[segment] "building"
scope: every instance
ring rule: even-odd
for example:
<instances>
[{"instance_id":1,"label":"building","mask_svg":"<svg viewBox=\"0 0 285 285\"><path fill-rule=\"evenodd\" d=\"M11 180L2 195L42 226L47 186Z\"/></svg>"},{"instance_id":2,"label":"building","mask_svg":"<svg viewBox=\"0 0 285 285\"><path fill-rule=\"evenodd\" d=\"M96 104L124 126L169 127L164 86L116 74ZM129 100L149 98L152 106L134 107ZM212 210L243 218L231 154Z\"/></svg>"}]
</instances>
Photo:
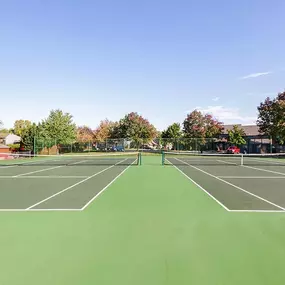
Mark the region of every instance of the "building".
<instances>
[{"instance_id":1,"label":"building","mask_svg":"<svg viewBox=\"0 0 285 285\"><path fill-rule=\"evenodd\" d=\"M242 151L245 151L249 153L264 153L277 152L281 151L280 146L279 146L272 144L272 141L269 136L263 134L263 133L259 132L259 129L257 125L246 125L236 124L238 127L244 130L245 134L246 145L241 147ZM233 125L224 125L224 128L223 133L221 136L223 140L227 141L228 135L228 131L233 129Z\"/></svg>"},{"instance_id":2,"label":"building","mask_svg":"<svg viewBox=\"0 0 285 285\"><path fill-rule=\"evenodd\" d=\"M1 144L0 145L0 154L6 153L10 153L10 148L8 146ZM0 157L1 159L1 154Z\"/></svg>"},{"instance_id":3,"label":"building","mask_svg":"<svg viewBox=\"0 0 285 285\"><path fill-rule=\"evenodd\" d=\"M259 129L257 125L246 125L236 124L238 127L243 129L247 137L248 136L262 136L264 135L259 132ZM224 125L224 129L223 134L228 134L228 130L232 130L234 125Z\"/></svg>"},{"instance_id":4,"label":"building","mask_svg":"<svg viewBox=\"0 0 285 285\"><path fill-rule=\"evenodd\" d=\"M12 144L16 144L21 142L21 137L13 134L1 133L0 134L0 144L8 145Z\"/></svg>"}]
</instances>

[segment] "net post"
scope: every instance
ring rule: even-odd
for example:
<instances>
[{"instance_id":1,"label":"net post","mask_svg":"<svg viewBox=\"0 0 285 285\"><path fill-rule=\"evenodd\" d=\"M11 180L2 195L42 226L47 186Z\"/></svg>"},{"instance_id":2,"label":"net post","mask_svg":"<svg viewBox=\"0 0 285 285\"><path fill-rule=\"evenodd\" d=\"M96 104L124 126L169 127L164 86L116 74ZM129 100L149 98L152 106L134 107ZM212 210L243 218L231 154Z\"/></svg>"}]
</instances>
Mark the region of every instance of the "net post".
<instances>
[{"instance_id":1,"label":"net post","mask_svg":"<svg viewBox=\"0 0 285 285\"><path fill-rule=\"evenodd\" d=\"M161 152L162 156L162 165L165 165L165 155L164 151Z\"/></svg>"},{"instance_id":2,"label":"net post","mask_svg":"<svg viewBox=\"0 0 285 285\"><path fill-rule=\"evenodd\" d=\"M140 167L142 164L142 155L140 151L138 154L138 160Z\"/></svg>"},{"instance_id":3,"label":"net post","mask_svg":"<svg viewBox=\"0 0 285 285\"><path fill-rule=\"evenodd\" d=\"M245 165L244 164L244 154L241 154L241 166Z\"/></svg>"},{"instance_id":4,"label":"net post","mask_svg":"<svg viewBox=\"0 0 285 285\"><path fill-rule=\"evenodd\" d=\"M36 154L36 136L34 136L33 143L33 155L35 158Z\"/></svg>"}]
</instances>

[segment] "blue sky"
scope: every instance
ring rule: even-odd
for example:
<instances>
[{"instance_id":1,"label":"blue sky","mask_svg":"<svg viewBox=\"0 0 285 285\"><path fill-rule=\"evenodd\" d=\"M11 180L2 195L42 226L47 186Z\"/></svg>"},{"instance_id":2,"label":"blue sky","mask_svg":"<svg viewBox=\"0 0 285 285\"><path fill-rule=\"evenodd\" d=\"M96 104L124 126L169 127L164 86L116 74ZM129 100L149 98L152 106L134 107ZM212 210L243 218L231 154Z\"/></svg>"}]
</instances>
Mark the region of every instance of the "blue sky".
<instances>
[{"instance_id":1,"label":"blue sky","mask_svg":"<svg viewBox=\"0 0 285 285\"><path fill-rule=\"evenodd\" d=\"M285 0L244 0L234 1L222 0L176 0L138 1L54 0L44 1L0 0L0 118L6 127L12 127L15 119L28 119L36 122L48 116L49 110L59 108L71 113L77 125L88 125L94 129L102 119L118 120L127 112L136 111L146 117L160 130L173 122L182 122L188 111L198 108L204 112L209 112L225 123L239 123L248 124L254 122L256 115L256 106L267 96L275 96L279 92L284 91L285 65L284 49L285 45L284 29L285 25Z\"/></svg>"}]
</instances>

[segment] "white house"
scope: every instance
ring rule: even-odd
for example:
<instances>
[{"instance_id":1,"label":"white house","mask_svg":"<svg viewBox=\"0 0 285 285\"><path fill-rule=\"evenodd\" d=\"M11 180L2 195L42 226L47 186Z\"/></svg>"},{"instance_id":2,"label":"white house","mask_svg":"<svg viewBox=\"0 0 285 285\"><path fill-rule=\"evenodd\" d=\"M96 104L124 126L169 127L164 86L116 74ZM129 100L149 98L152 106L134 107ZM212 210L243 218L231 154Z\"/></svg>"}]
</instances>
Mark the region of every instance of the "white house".
<instances>
[{"instance_id":1,"label":"white house","mask_svg":"<svg viewBox=\"0 0 285 285\"><path fill-rule=\"evenodd\" d=\"M4 139L4 144L6 145L18 143L21 141L21 137L13 134L8 134Z\"/></svg>"}]
</instances>

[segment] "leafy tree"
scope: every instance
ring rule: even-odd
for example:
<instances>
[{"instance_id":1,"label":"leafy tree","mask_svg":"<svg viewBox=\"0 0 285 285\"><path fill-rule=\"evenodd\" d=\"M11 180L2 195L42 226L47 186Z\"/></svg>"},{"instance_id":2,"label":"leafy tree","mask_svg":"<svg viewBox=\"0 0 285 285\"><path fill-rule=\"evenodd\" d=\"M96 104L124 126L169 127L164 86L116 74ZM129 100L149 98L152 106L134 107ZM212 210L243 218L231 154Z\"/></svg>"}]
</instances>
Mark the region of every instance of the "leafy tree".
<instances>
[{"instance_id":1,"label":"leafy tree","mask_svg":"<svg viewBox=\"0 0 285 285\"><path fill-rule=\"evenodd\" d=\"M153 125L146 119L142 117L142 116L135 112L131 112L121 119L116 127L115 126L114 132L116 135L116 137L132 139L137 145L139 148L139 144L144 142L146 143L151 140L156 136L157 132L157 131Z\"/></svg>"},{"instance_id":2,"label":"leafy tree","mask_svg":"<svg viewBox=\"0 0 285 285\"><path fill-rule=\"evenodd\" d=\"M194 110L194 111L189 114L188 114L183 123L183 133L184 131L186 137L195 138L201 138L205 137L205 127L204 118L203 114L199 111L198 110Z\"/></svg>"},{"instance_id":3,"label":"leafy tree","mask_svg":"<svg viewBox=\"0 0 285 285\"><path fill-rule=\"evenodd\" d=\"M77 142L92 142L94 139L94 134L92 130L89 127L85 126L80 126L82 127L77 127L77 131L76 135L77 139L76 138Z\"/></svg>"},{"instance_id":4,"label":"leafy tree","mask_svg":"<svg viewBox=\"0 0 285 285\"><path fill-rule=\"evenodd\" d=\"M30 127L32 123L28 120L16 120L14 124L14 126L13 133L21 137L23 133L26 129Z\"/></svg>"},{"instance_id":5,"label":"leafy tree","mask_svg":"<svg viewBox=\"0 0 285 285\"><path fill-rule=\"evenodd\" d=\"M33 150L34 146L34 140L37 136L39 132L39 128L41 128L34 123L33 122L30 126L23 130L22 134L21 135L21 145L24 146L25 150Z\"/></svg>"},{"instance_id":6,"label":"leafy tree","mask_svg":"<svg viewBox=\"0 0 285 285\"><path fill-rule=\"evenodd\" d=\"M238 146L245 145L246 143L245 139L243 137L246 135L243 129L238 127L238 125L234 125L232 130L228 130L229 138L229 142L233 145Z\"/></svg>"},{"instance_id":7,"label":"leafy tree","mask_svg":"<svg viewBox=\"0 0 285 285\"><path fill-rule=\"evenodd\" d=\"M161 134L161 142L164 147L172 148L174 144L174 148L177 149L177 139L178 139L182 137L182 133L180 124L178 123L173 123L172 125L168 126L166 130L164 130Z\"/></svg>"},{"instance_id":8,"label":"leafy tree","mask_svg":"<svg viewBox=\"0 0 285 285\"><path fill-rule=\"evenodd\" d=\"M173 124L167 127L167 129L162 132L161 137L164 138L171 138L176 139L181 137L182 135L181 127L179 123L173 123Z\"/></svg>"},{"instance_id":9,"label":"leafy tree","mask_svg":"<svg viewBox=\"0 0 285 285\"><path fill-rule=\"evenodd\" d=\"M1 130L0 128L0 132L3 134L9 134L11 132L10 129L2 128Z\"/></svg>"},{"instance_id":10,"label":"leafy tree","mask_svg":"<svg viewBox=\"0 0 285 285\"><path fill-rule=\"evenodd\" d=\"M113 122L106 119L102 121L101 121L99 125L94 132L94 133L96 140L101 141L101 142L106 140L108 138L112 137L116 137L115 134L114 129L116 126L118 124Z\"/></svg>"},{"instance_id":11,"label":"leafy tree","mask_svg":"<svg viewBox=\"0 0 285 285\"><path fill-rule=\"evenodd\" d=\"M221 133L223 129L223 124L217 120L211 115L209 114L203 115L202 112L198 111L199 110L194 110L194 111L189 114L188 114L183 123L183 130L185 134L186 137L191 138L212 138L216 137L221 134Z\"/></svg>"},{"instance_id":12,"label":"leafy tree","mask_svg":"<svg viewBox=\"0 0 285 285\"><path fill-rule=\"evenodd\" d=\"M281 144L285 144L285 92L278 94L276 98L272 99L271 100L268 96L263 103L262 101L258 107L258 117L257 124L259 128L259 131L263 133L272 137L276 141Z\"/></svg>"},{"instance_id":13,"label":"leafy tree","mask_svg":"<svg viewBox=\"0 0 285 285\"><path fill-rule=\"evenodd\" d=\"M56 141L57 144L68 144L73 143L76 137L76 126L73 122L72 117L72 115L68 113L63 113L63 111L61 110L52 110L49 115L47 119L43 120L41 124L39 124L39 135L45 139L48 140L52 140Z\"/></svg>"}]
</instances>

